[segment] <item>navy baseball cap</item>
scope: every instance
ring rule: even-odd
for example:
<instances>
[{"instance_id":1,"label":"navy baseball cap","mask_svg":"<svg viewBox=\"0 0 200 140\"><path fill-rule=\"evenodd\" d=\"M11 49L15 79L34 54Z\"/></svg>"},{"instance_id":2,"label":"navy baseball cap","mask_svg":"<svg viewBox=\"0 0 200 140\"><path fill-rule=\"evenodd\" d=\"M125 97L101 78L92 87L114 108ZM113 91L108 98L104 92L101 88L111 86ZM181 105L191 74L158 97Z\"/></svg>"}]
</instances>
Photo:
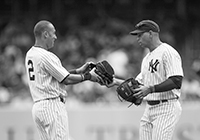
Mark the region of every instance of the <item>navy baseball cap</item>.
<instances>
[{"instance_id":1,"label":"navy baseball cap","mask_svg":"<svg viewBox=\"0 0 200 140\"><path fill-rule=\"evenodd\" d=\"M135 26L135 29L131 32L129 33L132 35L137 35L138 33L147 32L151 30L151 31L159 33L160 32L160 28L159 28L158 24L151 20L144 20L140 22Z\"/></svg>"}]
</instances>

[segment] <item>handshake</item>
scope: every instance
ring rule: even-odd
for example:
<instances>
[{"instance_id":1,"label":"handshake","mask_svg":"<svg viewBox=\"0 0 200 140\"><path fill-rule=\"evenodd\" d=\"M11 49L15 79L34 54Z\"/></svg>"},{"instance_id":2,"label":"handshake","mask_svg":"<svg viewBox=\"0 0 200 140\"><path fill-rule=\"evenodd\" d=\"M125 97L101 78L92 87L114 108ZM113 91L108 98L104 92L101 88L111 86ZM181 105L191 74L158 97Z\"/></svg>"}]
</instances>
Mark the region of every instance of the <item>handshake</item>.
<instances>
[{"instance_id":1,"label":"handshake","mask_svg":"<svg viewBox=\"0 0 200 140\"><path fill-rule=\"evenodd\" d=\"M92 62L88 62L82 66L82 67L77 70L82 72L79 73L83 73L83 77L85 77L82 79L86 79L85 78L92 81L97 82L102 85L107 85L112 83L113 82L114 74L114 70L110 64L105 60L101 61L97 63L96 64ZM94 73L90 72L90 71L94 69Z\"/></svg>"},{"instance_id":2,"label":"handshake","mask_svg":"<svg viewBox=\"0 0 200 140\"><path fill-rule=\"evenodd\" d=\"M88 75L89 73L90 77L88 79L92 81L97 82L101 85L104 85L108 87L108 88L113 86L117 85L117 87L116 92L119 94L117 94L121 102L123 100L133 103L130 105L134 104L138 106L139 105L142 103L142 99L135 97L134 93L135 94L136 94L135 89L139 88L140 87L140 83L138 83L138 81L133 78L129 78L125 80L114 78L114 74L115 74L114 70L110 64L105 60L104 60L95 64L90 62L83 65L80 69L85 70L81 72L86 74L84 75ZM95 75L89 72L94 68L94 71Z\"/></svg>"}]
</instances>

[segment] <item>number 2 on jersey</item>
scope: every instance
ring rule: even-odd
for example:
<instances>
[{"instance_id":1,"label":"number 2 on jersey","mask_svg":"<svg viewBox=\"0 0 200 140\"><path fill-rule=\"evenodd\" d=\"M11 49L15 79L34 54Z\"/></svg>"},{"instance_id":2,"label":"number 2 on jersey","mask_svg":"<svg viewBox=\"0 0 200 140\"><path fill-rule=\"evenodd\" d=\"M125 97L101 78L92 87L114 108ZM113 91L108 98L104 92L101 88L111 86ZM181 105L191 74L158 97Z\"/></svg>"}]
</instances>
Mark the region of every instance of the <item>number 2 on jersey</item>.
<instances>
[{"instance_id":1,"label":"number 2 on jersey","mask_svg":"<svg viewBox=\"0 0 200 140\"><path fill-rule=\"evenodd\" d=\"M30 73L34 72L33 62L30 60L28 60L28 65L30 65L29 69L28 67L29 77L31 81L35 80L35 75Z\"/></svg>"}]
</instances>

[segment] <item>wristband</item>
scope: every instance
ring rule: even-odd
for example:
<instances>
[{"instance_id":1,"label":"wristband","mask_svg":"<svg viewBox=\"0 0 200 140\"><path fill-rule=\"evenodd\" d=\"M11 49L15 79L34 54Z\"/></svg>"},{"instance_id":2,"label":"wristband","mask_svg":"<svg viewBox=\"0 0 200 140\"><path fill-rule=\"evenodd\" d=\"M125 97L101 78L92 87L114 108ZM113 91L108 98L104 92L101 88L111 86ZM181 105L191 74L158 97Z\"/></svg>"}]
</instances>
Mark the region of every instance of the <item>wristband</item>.
<instances>
[{"instance_id":1,"label":"wristband","mask_svg":"<svg viewBox=\"0 0 200 140\"><path fill-rule=\"evenodd\" d=\"M85 75L81 74L80 75L82 79L81 81L84 81L84 76Z\"/></svg>"}]
</instances>

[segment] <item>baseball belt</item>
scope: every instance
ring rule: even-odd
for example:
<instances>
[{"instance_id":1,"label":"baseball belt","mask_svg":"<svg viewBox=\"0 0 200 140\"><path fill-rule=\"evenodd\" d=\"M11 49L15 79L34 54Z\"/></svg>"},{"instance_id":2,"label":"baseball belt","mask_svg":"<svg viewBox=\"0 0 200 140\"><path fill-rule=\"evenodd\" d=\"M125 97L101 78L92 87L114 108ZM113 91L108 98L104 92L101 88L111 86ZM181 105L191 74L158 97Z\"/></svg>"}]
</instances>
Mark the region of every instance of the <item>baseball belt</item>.
<instances>
[{"instance_id":1,"label":"baseball belt","mask_svg":"<svg viewBox=\"0 0 200 140\"><path fill-rule=\"evenodd\" d=\"M147 104L152 105L157 105L161 103L168 102L170 100L176 100L174 99L178 100L179 97L177 95L176 98L169 99L157 100L151 100L147 101Z\"/></svg>"},{"instance_id":2,"label":"baseball belt","mask_svg":"<svg viewBox=\"0 0 200 140\"><path fill-rule=\"evenodd\" d=\"M35 103L46 100L51 100L58 99L59 98L59 99L62 103L66 103L65 102L64 98L59 96L60 97L49 98L44 99L35 101Z\"/></svg>"}]
</instances>

